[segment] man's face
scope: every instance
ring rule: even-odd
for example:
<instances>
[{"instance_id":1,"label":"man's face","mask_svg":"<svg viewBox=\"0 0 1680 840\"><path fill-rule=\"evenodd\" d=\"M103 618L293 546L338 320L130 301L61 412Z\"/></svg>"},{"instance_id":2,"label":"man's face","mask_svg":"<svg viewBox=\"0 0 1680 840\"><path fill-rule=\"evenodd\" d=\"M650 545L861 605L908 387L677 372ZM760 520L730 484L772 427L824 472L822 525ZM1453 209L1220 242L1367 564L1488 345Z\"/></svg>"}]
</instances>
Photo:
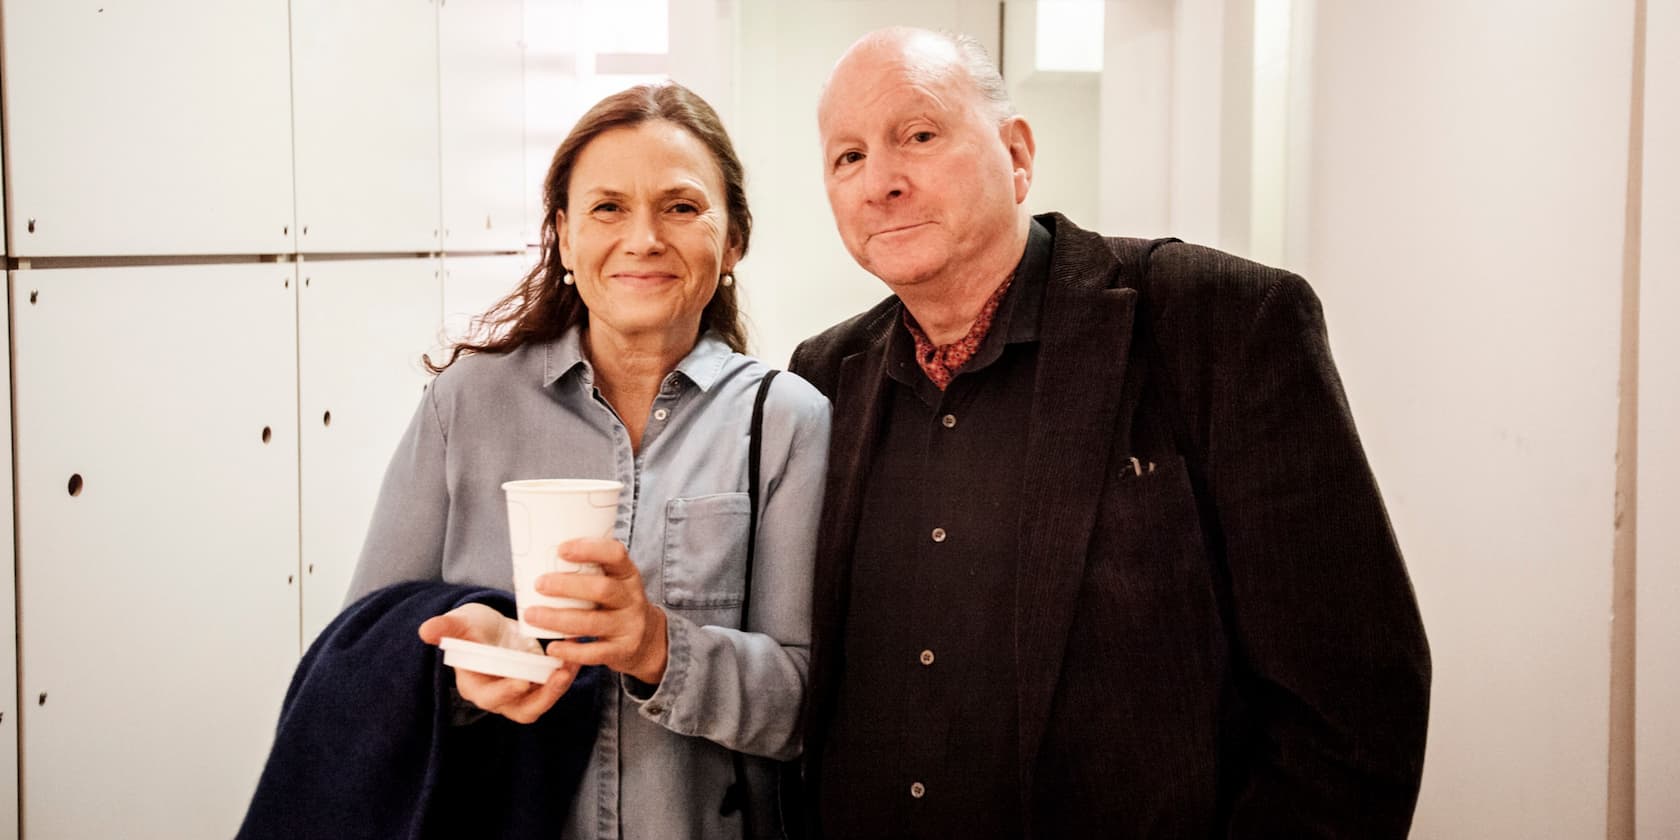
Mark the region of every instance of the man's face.
<instances>
[{"instance_id":1,"label":"man's face","mask_svg":"<svg viewBox=\"0 0 1680 840\"><path fill-rule=\"evenodd\" d=\"M1027 130L1017 117L1000 124L960 66L900 45L878 45L852 51L834 71L819 107L819 129L824 154L825 186L840 235L858 264L897 290L917 284L959 279L983 266L977 264L990 249L1013 247L1018 205L1025 197L1031 170L1031 142L1011 142Z\"/></svg>"}]
</instances>

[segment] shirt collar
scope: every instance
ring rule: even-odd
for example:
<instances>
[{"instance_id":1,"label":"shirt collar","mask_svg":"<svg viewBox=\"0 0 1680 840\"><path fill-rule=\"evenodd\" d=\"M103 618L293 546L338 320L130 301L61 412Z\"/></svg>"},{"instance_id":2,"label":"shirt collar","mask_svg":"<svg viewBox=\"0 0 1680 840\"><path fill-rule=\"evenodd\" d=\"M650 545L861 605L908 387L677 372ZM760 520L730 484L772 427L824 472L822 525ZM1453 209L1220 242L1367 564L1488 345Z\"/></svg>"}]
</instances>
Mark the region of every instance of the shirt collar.
<instances>
[{"instance_id":1,"label":"shirt collar","mask_svg":"<svg viewBox=\"0 0 1680 840\"><path fill-rule=\"evenodd\" d=\"M1009 289L1000 303L993 324L993 330L1004 336L1007 343L1037 341L1044 289L1048 277L1052 250L1052 237L1048 229L1035 218L1030 222L1028 242Z\"/></svg>"},{"instance_id":2,"label":"shirt collar","mask_svg":"<svg viewBox=\"0 0 1680 840\"><path fill-rule=\"evenodd\" d=\"M733 351L715 332L706 331L676 367L674 373L680 373L702 391L707 391L717 381ZM593 367L585 357L582 344L582 329L575 324L561 336L549 343L545 354L541 383L546 389L575 370L589 384L593 384Z\"/></svg>"},{"instance_id":3,"label":"shirt collar","mask_svg":"<svg viewBox=\"0 0 1680 840\"><path fill-rule=\"evenodd\" d=\"M1039 336L1040 314L1052 256L1053 237L1048 228L1036 219L1030 221L1028 241L980 348L961 370L977 370L988 366L1000 356L1005 344L1037 342ZM889 339L888 353L895 361L889 368L889 375L906 384L914 385L918 380L914 340L904 320L908 313L900 302L900 315Z\"/></svg>"}]
</instances>

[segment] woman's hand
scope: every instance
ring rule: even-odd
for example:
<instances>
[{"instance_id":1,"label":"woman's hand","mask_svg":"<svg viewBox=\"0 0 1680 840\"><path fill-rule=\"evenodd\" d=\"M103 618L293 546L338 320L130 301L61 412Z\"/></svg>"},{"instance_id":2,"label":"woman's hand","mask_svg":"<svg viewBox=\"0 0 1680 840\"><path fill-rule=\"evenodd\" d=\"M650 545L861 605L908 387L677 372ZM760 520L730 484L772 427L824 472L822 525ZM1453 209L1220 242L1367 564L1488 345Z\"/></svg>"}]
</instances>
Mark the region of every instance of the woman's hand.
<instances>
[{"instance_id":1,"label":"woman's hand","mask_svg":"<svg viewBox=\"0 0 1680 840\"><path fill-rule=\"evenodd\" d=\"M546 713L570 687L579 668L574 662L562 662L543 684L534 684L521 679L499 677L455 668L456 687L462 697L479 708L524 724L532 723ZM520 650L538 652L537 641L519 635L517 623L485 604L472 603L424 621L419 628L419 635L427 644L438 645L445 636Z\"/></svg>"},{"instance_id":2,"label":"woman's hand","mask_svg":"<svg viewBox=\"0 0 1680 840\"><path fill-rule=\"evenodd\" d=\"M583 599L600 605L596 610L562 609L538 606L527 609L523 617L527 623L573 637L592 637L595 641L581 642L566 639L548 643L547 653L578 665L600 664L651 685L658 685L664 675L668 657L666 617L661 609L648 601L640 574L623 544L611 539L577 539L559 545L559 557L570 562L599 564L602 574L550 573L537 578L536 591L545 595Z\"/></svg>"}]
</instances>

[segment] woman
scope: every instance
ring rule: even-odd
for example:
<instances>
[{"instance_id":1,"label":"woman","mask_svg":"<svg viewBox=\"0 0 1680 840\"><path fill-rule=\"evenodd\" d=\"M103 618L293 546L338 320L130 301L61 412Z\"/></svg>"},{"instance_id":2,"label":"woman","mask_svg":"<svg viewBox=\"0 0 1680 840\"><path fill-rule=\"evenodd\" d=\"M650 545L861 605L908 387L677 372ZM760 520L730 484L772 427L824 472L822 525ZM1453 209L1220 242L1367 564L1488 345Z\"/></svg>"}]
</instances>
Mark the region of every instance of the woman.
<instances>
[{"instance_id":1,"label":"woman","mask_svg":"<svg viewBox=\"0 0 1680 840\"><path fill-rule=\"evenodd\" d=\"M603 575L549 575L538 591L597 602L597 611L529 609L525 620L586 641L551 641L545 651L565 661L545 685L456 671L460 697L481 709L526 723L539 717L565 692L580 665L602 665L616 672L587 770L563 833L568 838L714 838L742 836L741 813L720 814L720 803L734 778L731 750L749 754L753 814L773 813L767 760L796 756L798 714L806 675L812 559L829 432L828 402L808 384L788 374L775 380L765 407L754 579L743 581L748 519L746 452L752 400L767 367L746 356L732 271L747 248L751 224L740 163L713 109L681 85L640 86L606 98L584 115L557 151L546 180L542 263L485 318L489 340L458 344L438 372L392 461L349 594L350 600L400 580L431 579L512 588L503 480L526 478L602 478L624 482L614 539L568 543L563 559L602 565ZM420 636L433 645L446 635L539 649L489 606L471 604L424 622ZM751 586L749 630L738 629L740 603Z\"/></svg>"}]
</instances>

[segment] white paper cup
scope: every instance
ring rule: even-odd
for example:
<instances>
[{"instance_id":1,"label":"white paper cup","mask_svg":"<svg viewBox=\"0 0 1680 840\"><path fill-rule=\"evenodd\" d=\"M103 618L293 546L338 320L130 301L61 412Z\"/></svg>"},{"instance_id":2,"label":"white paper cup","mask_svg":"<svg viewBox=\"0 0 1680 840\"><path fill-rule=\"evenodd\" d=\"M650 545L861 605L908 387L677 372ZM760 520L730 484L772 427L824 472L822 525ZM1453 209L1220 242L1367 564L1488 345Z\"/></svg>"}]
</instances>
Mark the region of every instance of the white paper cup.
<instances>
[{"instance_id":1,"label":"white paper cup","mask_svg":"<svg viewBox=\"0 0 1680 840\"><path fill-rule=\"evenodd\" d=\"M542 479L505 482L502 487L506 493L517 612L521 634L532 638L561 638L563 634L529 625L524 620L525 611L533 605L575 609L593 609L597 605L586 600L539 595L534 585L539 577L550 572L601 573L598 565L571 563L558 558L557 546L574 538L610 538L613 534L622 482L579 479Z\"/></svg>"}]
</instances>

